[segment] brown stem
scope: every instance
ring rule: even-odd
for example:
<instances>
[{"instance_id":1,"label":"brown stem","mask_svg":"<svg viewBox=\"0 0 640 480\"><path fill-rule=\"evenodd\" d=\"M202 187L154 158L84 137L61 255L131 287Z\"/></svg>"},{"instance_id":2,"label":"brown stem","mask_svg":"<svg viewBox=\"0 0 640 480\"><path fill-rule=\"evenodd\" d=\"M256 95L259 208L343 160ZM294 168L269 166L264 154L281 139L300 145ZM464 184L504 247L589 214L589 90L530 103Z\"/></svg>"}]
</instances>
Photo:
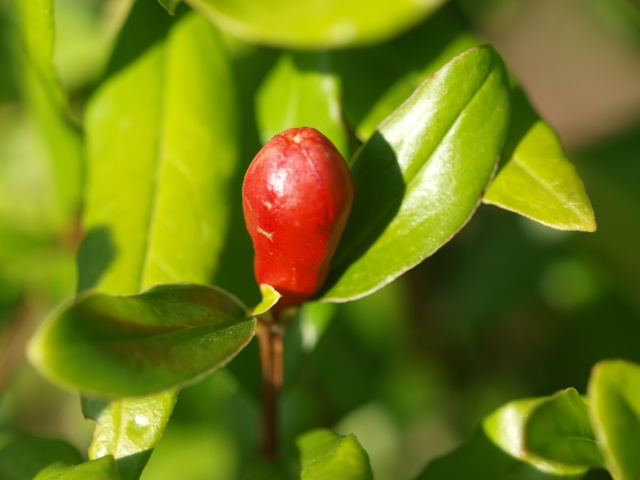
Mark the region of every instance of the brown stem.
<instances>
[{"instance_id":1,"label":"brown stem","mask_svg":"<svg viewBox=\"0 0 640 480\"><path fill-rule=\"evenodd\" d=\"M276 460L278 456L278 432L277 423L278 399L283 379L283 328L276 322L269 322L259 319L257 327L262 374L262 418L261 422L262 428L261 455L268 460Z\"/></svg>"}]
</instances>

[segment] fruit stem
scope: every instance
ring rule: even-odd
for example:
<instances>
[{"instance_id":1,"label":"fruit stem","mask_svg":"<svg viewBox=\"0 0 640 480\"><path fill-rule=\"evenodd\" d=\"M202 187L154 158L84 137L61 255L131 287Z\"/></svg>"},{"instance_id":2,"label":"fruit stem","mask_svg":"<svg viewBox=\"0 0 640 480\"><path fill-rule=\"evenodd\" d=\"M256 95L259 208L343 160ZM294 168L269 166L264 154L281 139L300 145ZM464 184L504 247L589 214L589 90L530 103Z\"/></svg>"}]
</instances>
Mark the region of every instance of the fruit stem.
<instances>
[{"instance_id":1,"label":"fruit stem","mask_svg":"<svg viewBox=\"0 0 640 480\"><path fill-rule=\"evenodd\" d=\"M267 321L258 317L257 332L262 372L262 416L261 423L262 429L261 454L264 459L271 461L277 460L279 452L278 445L278 402L283 380L283 341L284 329L276 316L273 321Z\"/></svg>"}]
</instances>

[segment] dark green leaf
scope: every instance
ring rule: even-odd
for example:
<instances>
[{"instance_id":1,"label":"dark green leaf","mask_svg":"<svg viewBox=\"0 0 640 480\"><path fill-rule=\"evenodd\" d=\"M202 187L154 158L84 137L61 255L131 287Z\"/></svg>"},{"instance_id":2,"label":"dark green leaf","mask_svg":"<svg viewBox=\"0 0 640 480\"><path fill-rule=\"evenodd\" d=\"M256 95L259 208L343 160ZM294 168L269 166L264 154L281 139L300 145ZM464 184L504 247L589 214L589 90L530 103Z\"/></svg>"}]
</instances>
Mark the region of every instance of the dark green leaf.
<instances>
[{"instance_id":1,"label":"dark green leaf","mask_svg":"<svg viewBox=\"0 0 640 480\"><path fill-rule=\"evenodd\" d=\"M485 46L471 50L455 59L428 80L390 117L385 121L355 156L352 168L356 195L350 218L333 262L323 299L330 301L345 301L366 295L382 287L432 254L452 237L468 220L475 210L494 170L507 128L509 112L508 85L502 60L492 47Z\"/></svg>"},{"instance_id":2,"label":"dark green leaf","mask_svg":"<svg viewBox=\"0 0 640 480\"><path fill-rule=\"evenodd\" d=\"M592 422L596 438L605 460L605 464L615 479L633 479L640 478L640 456L638 456L638 445L640 445L640 365L620 360L599 362L594 368L588 385L588 396L591 407Z\"/></svg>"},{"instance_id":3,"label":"dark green leaf","mask_svg":"<svg viewBox=\"0 0 640 480\"><path fill-rule=\"evenodd\" d=\"M567 389L538 404L531 412L525 423L525 448L533 454L545 459L563 464L593 468L602 467L602 458L597 446L590 422L588 408L585 402L574 389Z\"/></svg>"},{"instance_id":4,"label":"dark green leaf","mask_svg":"<svg viewBox=\"0 0 640 480\"><path fill-rule=\"evenodd\" d=\"M257 118L263 143L267 142L271 137L289 128L304 126L316 128L329 138L344 156L348 156L347 139L342 123L340 102L341 87L334 65L334 56L327 52L314 53L284 52L262 85L256 98Z\"/></svg>"},{"instance_id":5,"label":"dark green leaf","mask_svg":"<svg viewBox=\"0 0 640 480\"><path fill-rule=\"evenodd\" d=\"M0 432L0 478L4 480L31 480L35 478L40 478L37 473L59 471L71 465L81 463L83 459L74 447L62 440L39 437L7 431Z\"/></svg>"},{"instance_id":6,"label":"dark green leaf","mask_svg":"<svg viewBox=\"0 0 640 480\"><path fill-rule=\"evenodd\" d=\"M337 479L344 480L372 480L373 476L366 451L362 448L354 434L342 436L327 430L314 430L299 437L296 442L301 456L301 480L310 480Z\"/></svg>"},{"instance_id":7,"label":"dark green leaf","mask_svg":"<svg viewBox=\"0 0 640 480\"><path fill-rule=\"evenodd\" d=\"M191 6L205 15L217 25L235 35L249 41L295 49L318 49L383 41L414 25L442 4L444 0L427 0L419 2L408 0L397 0L393 2L382 0L325 0L321 2L310 0L301 0L294 2L287 0L273 0L269 2L258 0L236 0L232 2L221 0L187 0Z\"/></svg>"},{"instance_id":8,"label":"dark green leaf","mask_svg":"<svg viewBox=\"0 0 640 480\"><path fill-rule=\"evenodd\" d=\"M32 363L51 380L59 384L78 389L88 394L126 396L144 395L190 383L216 370L225 364L243 348L254 335L255 320L249 317L245 308L234 298L220 289L192 284L159 285L141 294L130 296L115 296L99 293L89 293L48 320L31 342L29 352Z\"/></svg>"},{"instance_id":9,"label":"dark green leaf","mask_svg":"<svg viewBox=\"0 0 640 480\"><path fill-rule=\"evenodd\" d=\"M471 478L475 480L534 480L581 479L586 469L562 465L537 458L526 451L524 447L524 429L526 418L546 398L515 401L503 406L484 419L481 429L473 436L471 440L453 452L432 462L416 480L457 480Z\"/></svg>"},{"instance_id":10,"label":"dark green leaf","mask_svg":"<svg viewBox=\"0 0 640 480\"><path fill-rule=\"evenodd\" d=\"M520 89L515 86L512 99L512 122L503 155L505 161L485 195L483 201L520 214L553 228L567 230L596 231L594 213L582 181L563 149L558 136L548 124L539 118Z\"/></svg>"},{"instance_id":11,"label":"dark green leaf","mask_svg":"<svg viewBox=\"0 0 640 480\"><path fill-rule=\"evenodd\" d=\"M173 410L176 400L177 392L173 390L141 398L132 397L113 402L83 398L83 412L86 417L97 421L94 438L89 450L90 458L97 459L112 455L116 458L118 468L124 480L138 479L151 454L154 447L159 440Z\"/></svg>"},{"instance_id":12,"label":"dark green leaf","mask_svg":"<svg viewBox=\"0 0 640 480\"><path fill-rule=\"evenodd\" d=\"M113 456L107 456L91 461L67 468L61 471L48 473L43 472L32 480L120 480L122 479L115 462Z\"/></svg>"},{"instance_id":13,"label":"dark green leaf","mask_svg":"<svg viewBox=\"0 0 640 480\"><path fill-rule=\"evenodd\" d=\"M181 0L158 0L161 5L167 10L167 12L173 15L174 14L177 7L181 2Z\"/></svg>"}]
</instances>

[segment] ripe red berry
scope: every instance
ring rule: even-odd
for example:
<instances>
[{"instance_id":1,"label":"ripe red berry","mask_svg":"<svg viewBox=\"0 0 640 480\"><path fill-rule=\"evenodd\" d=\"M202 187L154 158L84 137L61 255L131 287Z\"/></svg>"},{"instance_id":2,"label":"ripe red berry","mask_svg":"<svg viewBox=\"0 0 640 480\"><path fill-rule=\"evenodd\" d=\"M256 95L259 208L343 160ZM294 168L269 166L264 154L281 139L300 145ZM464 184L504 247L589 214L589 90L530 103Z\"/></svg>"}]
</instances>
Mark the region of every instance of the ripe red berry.
<instances>
[{"instance_id":1,"label":"ripe red berry","mask_svg":"<svg viewBox=\"0 0 640 480\"><path fill-rule=\"evenodd\" d=\"M254 269L257 283L272 285L282 296L275 309L299 305L313 296L326 280L331 260L342 234L353 203L354 187L350 171L343 157L329 139L313 128L302 127L289 129L275 136L259 151L246 172L242 188L244 217L255 250Z\"/></svg>"}]
</instances>

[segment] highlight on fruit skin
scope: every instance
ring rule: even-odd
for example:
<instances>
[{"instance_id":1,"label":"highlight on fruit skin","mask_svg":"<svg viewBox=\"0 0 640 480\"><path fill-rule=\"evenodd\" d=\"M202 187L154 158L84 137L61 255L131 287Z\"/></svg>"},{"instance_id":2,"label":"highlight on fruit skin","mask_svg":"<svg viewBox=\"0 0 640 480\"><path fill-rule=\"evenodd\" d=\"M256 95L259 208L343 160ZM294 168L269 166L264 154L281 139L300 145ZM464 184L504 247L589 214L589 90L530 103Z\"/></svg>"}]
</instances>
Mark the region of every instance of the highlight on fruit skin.
<instances>
[{"instance_id":1,"label":"highlight on fruit skin","mask_svg":"<svg viewBox=\"0 0 640 480\"><path fill-rule=\"evenodd\" d=\"M243 208L246 225L254 246L254 273L258 283L271 285L283 296L273 309L279 311L285 308L299 305L312 297L325 282L332 259L345 227L353 203L354 185L348 165L340 153L327 137L312 127L290 128L275 136L259 151L246 172L242 188Z\"/></svg>"}]
</instances>

